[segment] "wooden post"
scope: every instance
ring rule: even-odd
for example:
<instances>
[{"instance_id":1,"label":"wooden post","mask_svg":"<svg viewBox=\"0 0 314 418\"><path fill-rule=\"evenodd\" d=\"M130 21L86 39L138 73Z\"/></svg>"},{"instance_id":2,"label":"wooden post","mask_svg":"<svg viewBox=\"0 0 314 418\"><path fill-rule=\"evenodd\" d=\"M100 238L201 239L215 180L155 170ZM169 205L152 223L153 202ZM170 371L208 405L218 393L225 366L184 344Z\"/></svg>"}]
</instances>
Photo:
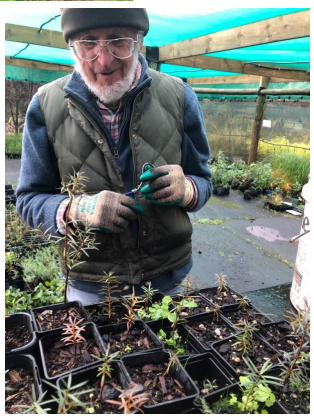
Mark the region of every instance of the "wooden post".
<instances>
[{"instance_id":1,"label":"wooden post","mask_svg":"<svg viewBox=\"0 0 314 418\"><path fill-rule=\"evenodd\" d=\"M253 128L251 144L250 148L248 161L248 165L256 161L258 145L260 133L263 118L266 96L261 94L257 99L256 113L255 115ZM260 82L260 88L267 88L269 81L269 77L262 76Z\"/></svg>"}]
</instances>

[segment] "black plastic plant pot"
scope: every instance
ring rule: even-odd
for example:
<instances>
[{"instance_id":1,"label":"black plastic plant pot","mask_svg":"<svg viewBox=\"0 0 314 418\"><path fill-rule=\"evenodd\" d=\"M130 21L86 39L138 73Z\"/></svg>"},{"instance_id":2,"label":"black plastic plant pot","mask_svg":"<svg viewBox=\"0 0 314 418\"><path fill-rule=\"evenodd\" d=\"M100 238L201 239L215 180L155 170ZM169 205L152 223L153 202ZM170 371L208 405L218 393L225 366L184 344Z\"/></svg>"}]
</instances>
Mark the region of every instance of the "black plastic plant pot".
<instances>
[{"instance_id":1,"label":"black plastic plant pot","mask_svg":"<svg viewBox=\"0 0 314 418\"><path fill-rule=\"evenodd\" d=\"M250 182L243 183L245 184L240 184L238 187L238 191L239 189L242 193L246 190L251 186L252 182L248 181Z\"/></svg>"},{"instance_id":2,"label":"black plastic plant pot","mask_svg":"<svg viewBox=\"0 0 314 418\"><path fill-rule=\"evenodd\" d=\"M224 320L234 329L237 329L235 324L241 322L241 319L251 323L257 328L263 324L269 324L273 322L270 317L263 313L249 302L248 312L256 315L258 319L258 323L253 322L251 317L246 315L246 313L241 311L238 307L238 305L232 306L226 306L221 308L221 314ZM233 315L237 315L239 319L235 322L231 319Z\"/></svg>"},{"instance_id":3,"label":"black plastic plant pot","mask_svg":"<svg viewBox=\"0 0 314 418\"><path fill-rule=\"evenodd\" d=\"M232 384L234 380L231 374L226 371L221 364L214 355L210 352L187 359L185 363L181 361L185 369L196 385L200 391L200 396L205 397L208 393L208 388L204 384L208 380L213 383L218 387L209 393L213 393L226 387Z\"/></svg>"},{"instance_id":4,"label":"black plastic plant pot","mask_svg":"<svg viewBox=\"0 0 314 418\"><path fill-rule=\"evenodd\" d=\"M31 315L27 313L17 313L5 317L5 330L11 330L16 326L20 329L17 329L15 337L18 339L19 337L19 332L23 332L21 327L26 328L29 334L29 342L23 346L6 351L6 354L12 355L19 354L30 354L35 355L37 344L37 337L35 332Z\"/></svg>"},{"instance_id":5,"label":"black plastic plant pot","mask_svg":"<svg viewBox=\"0 0 314 418\"><path fill-rule=\"evenodd\" d=\"M290 209L291 209L291 205L288 205L284 203L278 204L276 204L266 201L264 205L265 207L275 211L284 211Z\"/></svg>"},{"instance_id":6,"label":"black plastic plant pot","mask_svg":"<svg viewBox=\"0 0 314 418\"><path fill-rule=\"evenodd\" d=\"M234 378L238 380L239 375L246 373L239 368L243 366L242 354L238 350L238 346L234 346L232 350L233 344L237 342L236 338L234 337L224 339L220 341L216 342L212 344L213 354L219 361L231 374ZM274 347L269 344L257 334L253 333L254 335L254 341L262 347L264 352L265 352L264 357L261 358L259 363L254 362L254 359L251 359L259 369L266 360L266 357L270 359L276 365L278 361L278 358L282 358L280 354ZM233 357L234 361L233 363L229 362L228 359L223 356L223 354L228 353L231 352L231 357Z\"/></svg>"},{"instance_id":7,"label":"black plastic plant pot","mask_svg":"<svg viewBox=\"0 0 314 418\"><path fill-rule=\"evenodd\" d=\"M149 340L151 340L153 344L153 348L149 348L149 349L145 347L143 351L139 346L138 350L145 353L150 352L158 351L163 349L164 345L158 338L151 328L141 320L135 320L133 325L132 325L130 333L132 333L132 330L138 332L138 336L140 336L141 332L145 332L145 333ZM110 343L110 352L114 352L118 350L112 351L113 345L112 336L116 336L126 331L127 329L127 323L125 322L115 325L104 326L102 327L98 327L98 330L101 336L103 342L107 347ZM120 356L127 354L124 350Z\"/></svg>"},{"instance_id":8,"label":"black plastic plant pot","mask_svg":"<svg viewBox=\"0 0 314 418\"><path fill-rule=\"evenodd\" d=\"M259 330L259 336L264 339L267 343L271 345L277 350L281 352L290 352L294 351L297 345L300 338L296 335L293 335L293 331L291 326L288 321L279 321L266 324L262 324ZM302 350L303 351L309 354L310 350L310 346L309 345ZM306 339L309 341L309 338Z\"/></svg>"},{"instance_id":9,"label":"black plastic plant pot","mask_svg":"<svg viewBox=\"0 0 314 418\"><path fill-rule=\"evenodd\" d=\"M87 387L92 386L99 381L99 387L100 385L101 376L99 376L99 365L93 365L84 370L75 371L71 373L71 387L83 382L87 382L88 383L83 387L84 391ZM111 377L105 376L105 385L108 385L112 379L117 380L117 384L121 386L122 389L129 389L130 380L129 376L124 366L121 362L115 362L115 361L109 364L112 368ZM58 378L56 385L61 390L66 388L69 376L70 375ZM66 413L86 413L82 410L80 411L70 411ZM119 400L118 398L115 400ZM57 411L54 412L57 413Z\"/></svg>"},{"instance_id":10,"label":"black plastic plant pot","mask_svg":"<svg viewBox=\"0 0 314 418\"><path fill-rule=\"evenodd\" d=\"M122 318L127 317L128 309L122 304L124 303L123 299L117 299L114 304L114 307L111 319L106 315L102 314L102 309L104 309L104 305L100 303L96 304L89 305L85 305L84 308L87 314L87 318L88 322L94 322L98 327L103 326L114 325L120 323L128 321Z\"/></svg>"},{"instance_id":11,"label":"black plastic plant pot","mask_svg":"<svg viewBox=\"0 0 314 418\"><path fill-rule=\"evenodd\" d=\"M182 326L190 336L191 340L200 353L210 351L212 350L212 344L217 341L221 340L224 337L231 337L235 332L233 327L225 320L223 316L219 312L219 317L218 322L214 315L214 313L204 314L201 318L189 320L185 323ZM206 337L208 336L208 327L213 330L212 342L211 340L206 341Z\"/></svg>"},{"instance_id":12,"label":"black plastic plant pot","mask_svg":"<svg viewBox=\"0 0 314 418\"><path fill-rule=\"evenodd\" d=\"M197 344L190 334L182 325L178 325L177 329L178 333L181 337L184 345L185 353L178 356L181 362L184 362L185 359L193 357L200 354L204 352L201 346ZM160 321L156 322L153 324L149 324L149 326L158 337L158 333L161 329L166 332L168 336L172 330L171 324L168 320L166 323L160 320ZM173 347L167 346L165 342L165 348L174 351L176 350Z\"/></svg>"},{"instance_id":13,"label":"black plastic plant pot","mask_svg":"<svg viewBox=\"0 0 314 418\"><path fill-rule=\"evenodd\" d=\"M298 414L298 415L310 413L310 390L308 390L308 399L304 399L305 391L300 393L293 391L290 392L288 386L281 396L280 393L282 387L278 386L270 385L271 389L276 397L278 403L282 409L284 414ZM273 366L266 374L270 376L280 377L282 370L281 366ZM304 368L303 370L310 383L310 368ZM286 400L281 397L283 395ZM288 399L288 405L286 403Z\"/></svg>"},{"instance_id":14,"label":"black plastic plant pot","mask_svg":"<svg viewBox=\"0 0 314 418\"><path fill-rule=\"evenodd\" d=\"M193 296L192 300L196 302L201 310L201 312L195 314L187 315L185 313L183 309L183 315L179 315L183 320L187 320L189 321L193 319L197 320L198 318L202 318L203 316L208 314L209 312L213 310L213 308L212 304L197 291L198 292L190 292L188 296ZM182 296L174 296L171 298L175 301L183 300Z\"/></svg>"},{"instance_id":15,"label":"black plastic plant pot","mask_svg":"<svg viewBox=\"0 0 314 418\"><path fill-rule=\"evenodd\" d=\"M191 408L192 408L194 399L199 395L199 391L195 384L182 365L178 359L176 363L171 366L169 374L180 383L186 395L185 397L169 400L153 405L143 405L142 408L145 414L171 414L180 413ZM128 367L137 368L147 365L154 365L167 364L169 360L169 351L167 350L157 352L138 354L123 356L122 361L128 371ZM131 376L128 374L131 380ZM139 381L134 383L140 383Z\"/></svg>"},{"instance_id":16,"label":"black plastic plant pot","mask_svg":"<svg viewBox=\"0 0 314 418\"><path fill-rule=\"evenodd\" d=\"M217 187L217 195L220 196L229 195L230 189L230 187L219 187L221 186Z\"/></svg>"},{"instance_id":17,"label":"black plastic plant pot","mask_svg":"<svg viewBox=\"0 0 314 418\"><path fill-rule=\"evenodd\" d=\"M31 309L31 313L33 320L35 330L38 334L40 336L47 335L45 334L52 332L50 331L61 330L64 326L65 325L47 330L40 330L37 322L35 313L40 314L51 311L56 311L64 309L64 303L57 303L59 304L55 304L36 308ZM67 305L68 309L71 308L76 308L81 318L85 318L83 319L85 320L80 323L81 324L88 322L88 315L80 301L73 301L72 302L68 302Z\"/></svg>"},{"instance_id":18,"label":"black plastic plant pot","mask_svg":"<svg viewBox=\"0 0 314 418\"><path fill-rule=\"evenodd\" d=\"M231 392L237 396L238 400L241 400L242 395L240 386L237 382L231 385L214 393L205 396L204 398L208 406L213 412L213 414L226 414L231 413L226 411L216 411L215 408L214 403L226 397L230 399ZM268 414L276 414L287 413L276 400L273 405L269 407L262 407L267 410ZM199 407L198 403L194 402L195 406ZM239 412L240 415L244 412ZM237 412L230 412L234 414Z\"/></svg>"},{"instance_id":19,"label":"black plastic plant pot","mask_svg":"<svg viewBox=\"0 0 314 418\"><path fill-rule=\"evenodd\" d=\"M203 414L202 410L199 408L193 408L188 410L187 410L181 413L182 414Z\"/></svg>"},{"instance_id":20,"label":"black plastic plant pot","mask_svg":"<svg viewBox=\"0 0 314 418\"><path fill-rule=\"evenodd\" d=\"M33 377L36 396L36 401L42 396L43 392L42 384L38 369L35 358L31 355L27 354L19 354L14 356L10 355L5 355L5 370L17 369L21 369L25 370ZM30 391L30 396L32 395Z\"/></svg>"},{"instance_id":21,"label":"black plastic plant pot","mask_svg":"<svg viewBox=\"0 0 314 418\"><path fill-rule=\"evenodd\" d=\"M56 342L59 342L58 347L66 346L60 340L65 337L62 330L51 331L44 336L39 339L39 346L40 354L42 362L43 372L44 379L53 383L60 377L67 376L68 374L78 370L83 370L92 365L96 365L101 362L97 360L93 361L81 366L73 368L70 370L66 370L62 373L60 373L53 375L48 372L48 366L46 358L46 355ZM86 339L93 339L100 353L105 353L106 348L99 333L95 324L89 323L84 323L85 330L81 332L81 336L82 336Z\"/></svg>"},{"instance_id":22,"label":"black plastic plant pot","mask_svg":"<svg viewBox=\"0 0 314 418\"><path fill-rule=\"evenodd\" d=\"M231 301L230 303L223 303L223 301L219 301L217 302L220 308L225 306L234 305L238 306L238 302L237 299L242 298L245 296L241 294L230 287L228 285L228 288L232 294L233 294L237 297L232 299L234 299L234 302ZM215 292L215 294L216 294L218 287L209 287L211 288L207 288L201 289L198 291L201 296L210 303L211 306L215 306L216 301L211 301L210 298L212 296L206 296L205 292Z\"/></svg>"}]
</instances>

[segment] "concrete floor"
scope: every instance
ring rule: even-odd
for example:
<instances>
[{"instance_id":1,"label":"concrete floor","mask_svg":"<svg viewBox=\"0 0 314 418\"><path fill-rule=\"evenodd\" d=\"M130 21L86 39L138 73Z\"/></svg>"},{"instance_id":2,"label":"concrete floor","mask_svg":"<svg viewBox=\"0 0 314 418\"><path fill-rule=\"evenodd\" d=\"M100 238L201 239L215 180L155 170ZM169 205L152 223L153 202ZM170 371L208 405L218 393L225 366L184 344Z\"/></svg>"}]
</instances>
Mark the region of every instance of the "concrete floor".
<instances>
[{"instance_id":1,"label":"concrete floor","mask_svg":"<svg viewBox=\"0 0 314 418\"><path fill-rule=\"evenodd\" d=\"M289 238L299 234L301 226L301 217L296 217L283 213L278 213L264 208L264 202L262 198L246 201L241 193L236 191L231 191L229 196L219 197L213 196L199 212L190 215L194 230L192 238L194 263L191 273L200 287L208 287L213 286L217 279L214 274L224 274L229 285L239 292L247 295L255 305L265 313L271 314L273 319L281 320L286 310L291 308L289 296L297 250L297 244L288 243Z\"/></svg>"},{"instance_id":2,"label":"concrete floor","mask_svg":"<svg viewBox=\"0 0 314 418\"><path fill-rule=\"evenodd\" d=\"M266 309L268 313L273 313L275 318L280 319L285 309L290 307L289 298L289 292L293 275L293 265L296 258L297 244L289 244L289 238L298 234L300 230L302 217L297 218L284 213L278 213L265 209L261 198L249 201L245 201L242 194L232 190L229 196L219 197L213 196L209 201L199 212L190 214L190 218L193 225L193 234L192 239L194 264L191 273L199 287L212 287L217 279L214 274L224 274L230 286L241 293L247 294L260 310ZM20 160L12 160L6 159L6 183L17 184L20 170Z\"/></svg>"}]
</instances>

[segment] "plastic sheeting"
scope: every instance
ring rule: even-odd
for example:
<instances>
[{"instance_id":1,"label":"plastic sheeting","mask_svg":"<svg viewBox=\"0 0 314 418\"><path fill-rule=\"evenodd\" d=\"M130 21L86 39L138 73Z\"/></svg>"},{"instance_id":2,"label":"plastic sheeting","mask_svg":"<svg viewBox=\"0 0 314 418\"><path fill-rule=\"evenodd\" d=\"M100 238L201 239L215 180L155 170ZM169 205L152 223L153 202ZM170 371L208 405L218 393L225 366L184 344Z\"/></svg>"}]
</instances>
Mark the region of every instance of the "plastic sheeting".
<instances>
[{"instance_id":1,"label":"plastic sheeting","mask_svg":"<svg viewBox=\"0 0 314 418\"><path fill-rule=\"evenodd\" d=\"M150 12L148 7L148 12L150 20L150 30L144 41L145 46L160 46L235 27L266 19L273 17L305 10L304 8L244 8L230 9L210 14L202 15L200 9L198 14L179 16L165 16ZM298 39L272 43L208 54L213 57L233 59L247 62L258 61L263 61L271 65L280 62L285 62L280 66L289 66L295 68L310 69L310 37ZM62 64L73 64L69 50L31 45L6 41L5 46L5 56ZM58 7L49 6L49 11L34 13L32 6L21 14L17 9L13 15L8 15L6 23L30 26L38 28L43 24L60 13ZM29 69L18 67L6 66L6 78L21 80L48 82L63 75L59 72ZM237 74L218 71L176 66L162 63L160 71L183 78L223 76L231 76ZM44 26L44 29L60 31L60 16L56 18Z\"/></svg>"}]
</instances>

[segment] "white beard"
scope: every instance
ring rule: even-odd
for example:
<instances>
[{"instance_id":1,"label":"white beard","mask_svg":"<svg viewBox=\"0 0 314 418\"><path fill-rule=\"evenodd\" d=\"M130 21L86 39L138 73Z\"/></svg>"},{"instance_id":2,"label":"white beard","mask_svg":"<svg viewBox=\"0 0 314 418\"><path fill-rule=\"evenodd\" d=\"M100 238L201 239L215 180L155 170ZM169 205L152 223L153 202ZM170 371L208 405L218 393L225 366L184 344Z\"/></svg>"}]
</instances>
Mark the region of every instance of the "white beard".
<instances>
[{"instance_id":1,"label":"white beard","mask_svg":"<svg viewBox=\"0 0 314 418\"><path fill-rule=\"evenodd\" d=\"M126 77L110 86L100 86L95 82L88 79L84 73L82 69L81 64L79 59L75 57L75 69L81 76L88 88L99 100L105 104L116 104L121 98L131 87L134 80L135 72L137 67L139 51L135 51L133 61L129 71Z\"/></svg>"}]
</instances>

